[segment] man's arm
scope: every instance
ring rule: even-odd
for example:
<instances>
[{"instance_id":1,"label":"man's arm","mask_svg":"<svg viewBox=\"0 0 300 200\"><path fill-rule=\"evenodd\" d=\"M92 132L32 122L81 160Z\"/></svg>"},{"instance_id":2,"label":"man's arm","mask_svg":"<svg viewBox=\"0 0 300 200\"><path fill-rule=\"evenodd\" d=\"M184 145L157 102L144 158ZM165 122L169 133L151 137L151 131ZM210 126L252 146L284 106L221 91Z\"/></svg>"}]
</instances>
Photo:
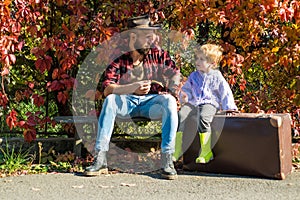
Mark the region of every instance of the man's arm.
<instances>
[{"instance_id":1,"label":"man's arm","mask_svg":"<svg viewBox=\"0 0 300 200\"><path fill-rule=\"evenodd\" d=\"M151 85L151 81L145 80L143 81L134 82L132 83L123 85L113 84L109 84L104 90L104 96L108 96L110 94L132 94L141 95L148 94L149 90L150 92Z\"/></svg>"},{"instance_id":2,"label":"man's arm","mask_svg":"<svg viewBox=\"0 0 300 200\"><path fill-rule=\"evenodd\" d=\"M176 66L175 62L171 58L171 57L167 51L165 51L163 56L164 58L164 76L169 78L167 87L173 95L178 98L178 91L181 80L181 75L180 71Z\"/></svg>"}]
</instances>

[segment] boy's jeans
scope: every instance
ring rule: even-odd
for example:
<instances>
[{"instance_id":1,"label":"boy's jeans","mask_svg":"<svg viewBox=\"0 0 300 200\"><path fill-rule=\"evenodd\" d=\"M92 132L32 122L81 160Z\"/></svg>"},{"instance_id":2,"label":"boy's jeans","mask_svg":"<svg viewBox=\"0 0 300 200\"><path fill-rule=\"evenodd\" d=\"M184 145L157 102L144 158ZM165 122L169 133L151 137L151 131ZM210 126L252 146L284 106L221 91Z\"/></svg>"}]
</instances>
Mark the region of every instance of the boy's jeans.
<instances>
[{"instance_id":1,"label":"boy's jeans","mask_svg":"<svg viewBox=\"0 0 300 200\"><path fill-rule=\"evenodd\" d=\"M98 129L96 142L95 147L96 152L109 150L109 144L113 130L116 116L125 118L129 118L137 116L142 117L146 117L152 119L162 119L162 138L161 149L162 153L174 153L175 138L178 124L177 106L175 98L169 94L164 94L160 95L156 94L150 94L142 96L134 95L123 95L109 94L106 98L103 104L98 123Z\"/></svg>"}]
</instances>

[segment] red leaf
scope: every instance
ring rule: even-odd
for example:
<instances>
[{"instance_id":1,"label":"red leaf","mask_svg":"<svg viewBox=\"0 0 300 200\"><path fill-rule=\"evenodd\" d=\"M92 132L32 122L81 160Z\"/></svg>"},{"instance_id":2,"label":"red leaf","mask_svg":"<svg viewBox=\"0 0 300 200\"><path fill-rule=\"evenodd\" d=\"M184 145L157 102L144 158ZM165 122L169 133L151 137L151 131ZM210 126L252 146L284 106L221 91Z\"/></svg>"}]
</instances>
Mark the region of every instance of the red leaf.
<instances>
[{"instance_id":1,"label":"red leaf","mask_svg":"<svg viewBox=\"0 0 300 200\"><path fill-rule=\"evenodd\" d=\"M229 75L229 78L228 82L230 85L234 85L236 82L236 81L235 77L231 75L230 77Z\"/></svg>"},{"instance_id":2,"label":"red leaf","mask_svg":"<svg viewBox=\"0 0 300 200\"><path fill-rule=\"evenodd\" d=\"M43 97L36 94L35 94L31 97L35 100L32 102L35 102L33 103L39 107L45 104L43 103L45 102Z\"/></svg>"},{"instance_id":3,"label":"red leaf","mask_svg":"<svg viewBox=\"0 0 300 200\"><path fill-rule=\"evenodd\" d=\"M237 67L236 70L236 74L240 75L241 73L242 75L242 69L239 67Z\"/></svg>"},{"instance_id":4,"label":"red leaf","mask_svg":"<svg viewBox=\"0 0 300 200\"><path fill-rule=\"evenodd\" d=\"M63 74L62 73L61 78L65 79L69 78L69 75L67 74Z\"/></svg>"},{"instance_id":5,"label":"red leaf","mask_svg":"<svg viewBox=\"0 0 300 200\"><path fill-rule=\"evenodd\" d=\"M29 89L26 89L23 93L23 95L27 98L29 98L32 93L33 92Z\"/></svg>"},{"instance_id":6,"label":"red leaf","mask_svg":"<svg viewBox=\"0 0 300 200\"><path fill-rule=\"evenodd\" d=\"M37 34L38 30L38 29L36 25L32 25L28 27L27 30L32 36L35 36ZM24 13L26 12L22 13L23 15L27 15L29 13Z\"/></svg>"},{"instance_id":7,"label":"red leaf","mask_svg":"<svg viewBox=\"0 0 300 200\"><path fill-rule=\"evenodd\" d=\"M77 50L81 51L85 49L84 48L83 46L79 46L78 45Z\"/></svg>"},{"instance_id":8,"label":"red leaf","mask_svg":"<svg viewBox=\"0 0 300 200\"><path fill-rule=\"evenodd\" d=\"M43 59L39 58L41 59L38 59L35 63L36 69L40 71L42 73L44 73L46 69L46 67L43 61Z\"/></svg>"},{"instance_id":9,"label":"red leaf","mask_svg":"<svg viewBox=\"0 0 300 200\"><path fill-rule=\"evenodd\" d=\"M245 79L241 79L243 80L240 80L240 90L243 91L246 89L246 85L247 81Z\"/></svg>"},{"instance_id":10,"label":"red leaf","mask_svg":"<svg viewBox=\"0 0 300 200\"><path fill-rule=\"evenodd\" d=\"M2 76L8 75L9 74L9 70L6 66L1 73Z\"/></svg>"},{"instance_id":11,"label":"red leaf","mask_svg":"<svg viewBox=\"0 0 300 200\"><path fill-rule=\"evenodd\" d=\"M33 89L35 85L34 84L33 82L29 82L28 85L29 88L32 89Z\"/></svg>"},{"instance_id":12,"label":"red leaf","mask_svg":"<svg viewBox=\"0 0 300 200\"><path fill-rule=\"evenodd\" d=\"M9 57L10 63L15 64L16 60L16 56L13 54L9 54Z\"/></svg>"},{"instance_id":13,"label":"red leaf","mask_svg":"<svg viewBox=\"0 0 300 200\"><path fill-rule=\"evenodd\" d=\"M29 142L29 143L36 139L36 130L32 129L26 129L26 131L25 129L23 133L25 141Z\"/></svg>"},{"instance_id":14,"label":"red leaf","mask_svg":"<svg viewBox=\"0 0 300 200\"><path fill-rule=\"evenodd\" d=\"M50 83L48 82L47 84L49 92L50 91L56 91L64 88L64 86L60 81L54 80L54 81Z\"/></svg>"},{"instance_id":15,"label":"red leaf","mask_svg":"<svg viewBox=\"0 0 300 200\"><path fill-rule=\"evenodd\" d=\"M68 94L67 96L66 92L59 92L57 96L59 102L63 103L64 104L65 104L68 98Z\"/></svg>"},{"instance_id":16,"label":"red leaf","mask_svg":"<svg viewBox=\"0 0 300 200\"><path fill-rule=\"evenodd\" d=\"M24 41L20 42L19 42L17 46L17 48L20 52L21 51L24 45Z\"/></svg>"},{"instance_id":17,"label":"red leaf","mask_svg":"<svg viewBox=\"0 0 300 200\"><path fill-rule=\"evenodd\" d=\"M57 79L59 76L59 69L57 68L55 68L52 73L52 79Z\"/></svg>"},{"instance_id":18,"label":"red leaf","mask_svg":"<svg viewBox=\"0 0 300 200\"><path fill-rule=\"evenodd\" d=\"M30 53L34 54L35 56L39 56L44 54L44 53L39 47L35 47L31 49Z\"/></svg>"},{"instance_id":19,"label":"red leaf","mask_svg":"<svg viewBox=\"0 0 300 200\"><path fill-rule=\"evenodd\" d=\"M53 41L51 39L47 38L43 38L42 45L44 50L47 51L52 48L53 44Z\"/></svg>"},{"instance_id":20,"label":"red leaf","mask_svg":"<svg viewBox=\"0 0 300 200\"><path fill-rule=\"evenodd\" d=\"M45 60L46 63L46 69L49 71L51 68L52 61L52 57L51 57L47 55L46 54L44 62Z\"/></svg>"},{"instance_id":21,"label":"red leaf","mask_svg":"<svg viewBox=\"0 0 300 200\"><path fill-rule=\"evenodd\" d=\"M17 119L17 112L14 110L12 110L9 114L6 119L6 122L10 129L10 130L18 124Z\"/></svg>"},{"instance_id":22,"label":"red leaf","mask_svg":"<svg viewBox=\"0 0 300 200\"><path fill-rule=\"evenodd\" d=\"M4 62L6 66L9 66L10 64L10 60L8 55L4 55Z\"/></svg>"},{"instance_id":23,"label":"red leaf","mask_svg":"<svg viewBox=\"0 0 300 200\"><path fill-rule=\"evenodd\" d=\"M20 127L22 127L27 124L26 123L25 121L20 121L19 123Z\"/></svg>"},{"instance_id":24,"label":"red leaf","mask_svg":"<svg viewBox=\"0 0 300 200\"><path fill-rule=\"evenodd\" d=\"M37 125L37 122L34 116L30 115L27 120L27 124L29 127L33 127Z\"/></svg>"},{"instance_id":25,"label":"red leaf","mask_svg":"<svg viewBox=\"0 0 300 200\"><path fill-rule=\"evenodd\" d=\"M35 63L36 69L40 71L40 73L44 73L47 69L49 71L51 67L52 62L52 58L51 57L46 55L44 58L39 58Z\"/></svg>"},{"instance_id":26,"label":"red leaf","mask_svg":"<svg viewBox=\"0 0 300 200\"><path fill-rule=\"evenodd\" d=\"M65 80L64 81L65 88L70 89L72 89L74 85L74 81L72 80L74 80L72 77L71 79Z\"/></svg>"}]
</instances>

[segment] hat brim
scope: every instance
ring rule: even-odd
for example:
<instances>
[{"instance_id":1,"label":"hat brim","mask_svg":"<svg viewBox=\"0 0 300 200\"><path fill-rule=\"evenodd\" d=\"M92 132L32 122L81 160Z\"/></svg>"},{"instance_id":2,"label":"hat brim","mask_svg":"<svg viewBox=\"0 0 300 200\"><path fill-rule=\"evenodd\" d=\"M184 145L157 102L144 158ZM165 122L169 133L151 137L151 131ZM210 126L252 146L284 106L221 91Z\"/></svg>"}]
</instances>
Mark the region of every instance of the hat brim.
<instances>
[{"instance_id":1,"label":"hat brim","mask_svg":"<svg viewBox=\"0 0 300 200\"><path fill-rule=\"evenodd\" d=\"M131 31L136 30L157 30L161 29L161 26L159 25L150 26L148 25L141 25L134 27L122 32L121 33L121 37L123 38L127 38L131 32Z\"/></svg>"},{"instance_id":2,"label":"hat brim","mask_svg":"<svg viewBox=\"0 0 300 200\"><path fill-rule=\"evenodd\" d=\"M139 25L134 27L131 29L135 29L148 30L156 30L161 29L161 26L159 25Z\"/></svg>"}]
</instances>

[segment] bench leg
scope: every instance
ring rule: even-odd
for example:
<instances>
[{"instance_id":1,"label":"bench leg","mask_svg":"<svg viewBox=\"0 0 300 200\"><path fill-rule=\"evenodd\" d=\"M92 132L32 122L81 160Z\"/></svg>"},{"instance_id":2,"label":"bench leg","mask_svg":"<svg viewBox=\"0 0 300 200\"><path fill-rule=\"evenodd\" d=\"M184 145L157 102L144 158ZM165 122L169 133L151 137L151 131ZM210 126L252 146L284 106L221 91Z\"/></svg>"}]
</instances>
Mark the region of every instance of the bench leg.
<instances>
[{"instance_id":1,"label":"bench leg","mask_svg":"<svg viewBox=\"0 0 300 200\"><path fill-rule=\"evenodd\" d=\"M79 129L81 130L77 130L75 131L74 142L73 153L74 151L75 156L81 157L82 155L82 146L83 148L82 139L79 137L78 132L80 131L84 131L80 129L82 128L80 127Z\"/></svg>"}]
</instances>

